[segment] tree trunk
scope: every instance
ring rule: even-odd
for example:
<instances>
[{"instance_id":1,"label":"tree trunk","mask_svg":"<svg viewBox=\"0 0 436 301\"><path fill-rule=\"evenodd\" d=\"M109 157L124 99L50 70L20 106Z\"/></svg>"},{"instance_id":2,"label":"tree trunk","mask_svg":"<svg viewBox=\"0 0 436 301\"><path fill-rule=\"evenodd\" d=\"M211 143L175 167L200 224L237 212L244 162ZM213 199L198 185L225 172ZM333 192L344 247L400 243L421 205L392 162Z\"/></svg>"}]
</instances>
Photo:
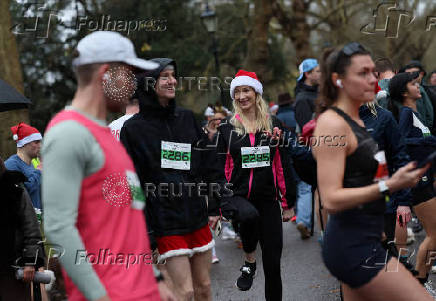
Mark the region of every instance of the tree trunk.
<instances>
[{"instance_id":1,"label":"tree trunk","mask_svg":"<svg viewBox=\"0 0 436 301\"><path fill-rule=\"evenodd\" d=\"M10 7L10 0L1 0L0 4L0 78L2 79L15 88L22 94L24 90L23 85L23 80L21 66L19 60L19 56L15 37L11 31L12 24L9 7ZM0 113L0 155L4 160L16 151L16 145L12 138L10 127L20 122L29 122L29 116L27 108L21 110L9 111Z\"/></svg>"},{"instance_id":2,"label":"tree trunk","mask_svg":"<svg viewBox=\"0 0 436 301\"><path fill-rule=\"evenodd\" d=\"M305 58L313 57L313 55L310 43L310 37L311 29L307 21L307 11L311 1L306 2L303 0L294 0L292 3L292 17L289 17L286 12L276 0L272 0L271 3L274 15L282 26L284 35L290 39L295 48L297 58L296 63L297 67Z\"/></svg>"},{"instance_id":3,"label":"tree trunk","mask_svg":"<svg viewBox=\"0 0 436 301\"><path fill-rule=\"evenodd\" d=\"M295 48L297 56L297 64L300 64L304 59L309 57L313 57L311 48L310 43L310 36L311 30L306 18L307 14L308 4L303 1L305 0L294 0L292 3L293 16L295 29L291 34L291 39Z\"/></svg>"},{"instance_id":4,"label":"tree trunk","mask_svg":"<svg viewBox=\"0 0 436 301\"><path fill-rule=\"evenodd\" d=\"M268 41L269 23L272 17L272 12L270 0L256 0L255 3L255 16L254 16L252 29L248 41L248 52L246 62L247 69L250 71L254 71L258 74L259 79L264 85L272 79L272 74L267 65L269 57Z\"/></svg>"}]
</instances>

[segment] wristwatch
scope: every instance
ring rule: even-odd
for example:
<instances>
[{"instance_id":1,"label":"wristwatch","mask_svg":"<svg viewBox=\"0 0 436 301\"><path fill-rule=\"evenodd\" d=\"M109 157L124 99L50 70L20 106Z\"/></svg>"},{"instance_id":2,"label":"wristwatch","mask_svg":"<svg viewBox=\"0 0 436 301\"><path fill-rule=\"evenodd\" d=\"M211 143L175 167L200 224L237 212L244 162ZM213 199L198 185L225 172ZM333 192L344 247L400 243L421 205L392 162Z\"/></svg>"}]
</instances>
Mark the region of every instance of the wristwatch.
<instances>
[{"instance_id":1,"label":"wristwatch","mask_svg":"<svg viewBox=\"0 0 436 301\"><path fill-rule=\"evenodd\" d=\"M390 194L390 192L388 186L386 185L386 181L383 180L378 182L378 185L380 193L385 197L385 199L389 200Z\"/></svg>"}]
</instances>

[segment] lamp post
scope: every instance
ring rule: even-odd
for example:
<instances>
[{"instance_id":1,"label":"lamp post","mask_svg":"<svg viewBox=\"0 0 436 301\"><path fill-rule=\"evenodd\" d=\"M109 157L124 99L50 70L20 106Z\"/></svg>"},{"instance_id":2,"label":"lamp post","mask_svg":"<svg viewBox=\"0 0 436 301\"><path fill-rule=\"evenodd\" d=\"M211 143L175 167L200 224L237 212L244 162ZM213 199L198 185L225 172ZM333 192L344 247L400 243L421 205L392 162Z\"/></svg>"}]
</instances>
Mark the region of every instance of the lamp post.
<instances>
[{"instance_id":1,"label":"lamp post","mask_svg":"<svg viewBox=\"0 0 436 301\"><path fill-rule=\"evenodd\" d=\"M217 24L218 19L214 10L210 9L208 3L206 3L206 6L200 17L207 30L212 36L212 50L214 55L215 61L215 67L217 75L220 77L220 68L218 56L218 43L216 38ZM227 104L224 103L224 93L222 88L221 79L219 77L220 82L219 83L220 95L221 103L226 106Z\"/></svg>"}]
</instances>

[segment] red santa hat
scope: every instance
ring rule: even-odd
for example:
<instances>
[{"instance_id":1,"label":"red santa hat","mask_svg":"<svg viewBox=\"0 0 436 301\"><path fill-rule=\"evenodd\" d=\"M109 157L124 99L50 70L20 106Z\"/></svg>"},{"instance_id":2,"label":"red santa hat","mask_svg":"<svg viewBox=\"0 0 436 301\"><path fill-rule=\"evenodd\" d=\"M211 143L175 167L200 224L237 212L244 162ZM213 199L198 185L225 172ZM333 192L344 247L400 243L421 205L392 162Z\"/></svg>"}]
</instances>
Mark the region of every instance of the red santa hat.
<instances>
[{"instance_id":1,"label":"red santa hat","mask_svg":"<svg viewBox=\"0 0 436 301\"><path fill-rule=\"evenodd\" d=\"M42 136L39 131L35 128L28 125L22 122L17 125L12 127L11 126L11 130L13 135L14 142L15 140L17 144L17 147L22 147L27 144L34 141L42 140Z\"/></svg>"},{"instance_id":2,"label":"red santa hat","mask_svg":"<svg viewBox=\"0 0 436 301\"><path fill-rule=\"evenodd\" d=\"M379 100L383 98L387 97L387 92L382 89L381 88L378 83L377 81L375 85L376 100Z\"/></svg>"},{"instance_id":3,"label":"red santa hat","mask_svg":"<svg viewBox=\"0 0 436 301\"><path fill-rule=\"evenodd\" d=\"M270 102L269 105L269 111L272 112L273 112L279 109L279 106L273 102Z\"/></svg>"},{"instance_id":4,"label":"red santa hat","mask_svg":"<svg viewBox=\"0 0 436 301\"><path fill-rule=\"evenodd\" d=\"M255 72L250 72L243 70L239 70L235 76L231 83L230 90L230 95L233 100L234 98L234 89L239 86L244 86L244 85L252 87L255 91L257 93L261 95L263 94L263 87L259 80L258 80L257 76Z\"/></svg>"}]
</instances>

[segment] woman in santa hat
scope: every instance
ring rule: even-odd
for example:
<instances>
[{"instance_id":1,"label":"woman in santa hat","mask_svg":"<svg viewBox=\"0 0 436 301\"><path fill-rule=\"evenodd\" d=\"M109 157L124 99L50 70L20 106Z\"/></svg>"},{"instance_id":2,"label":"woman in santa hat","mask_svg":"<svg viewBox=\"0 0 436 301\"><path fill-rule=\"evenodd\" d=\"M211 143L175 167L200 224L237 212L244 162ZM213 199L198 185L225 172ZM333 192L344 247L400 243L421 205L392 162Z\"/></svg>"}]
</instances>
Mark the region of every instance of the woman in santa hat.
<instances>
[{"instance_id":1,"label":"woman in santa hat","mask_svg":"<svg viewBox=\"0 0 436 301\"><path fill-rule=\"evenodd\" d=\"M280 147L280 121L268 113L268 107L262 96L263 88L255 73L240 70L232 81L230 93L233 100L234 115L228 122L222 122L218 129L219 133L217 147L222 159L225 180L231 183L234 195L229 198L222 198L222 211L224 216L234 219L240 223L240 233L245 254L245 262L240 270L242 274L237 280L236 285L239 289L245 291L250 289L256 272L255 250L259 242L261 247L265 280L265 300L282 300L282 288L280 264L283 243L281 210L279 201L281 200L285 219L290 219L296 195L295 181L289 169L290 165L283 147Z\"/></svg>"}]
</instances>

